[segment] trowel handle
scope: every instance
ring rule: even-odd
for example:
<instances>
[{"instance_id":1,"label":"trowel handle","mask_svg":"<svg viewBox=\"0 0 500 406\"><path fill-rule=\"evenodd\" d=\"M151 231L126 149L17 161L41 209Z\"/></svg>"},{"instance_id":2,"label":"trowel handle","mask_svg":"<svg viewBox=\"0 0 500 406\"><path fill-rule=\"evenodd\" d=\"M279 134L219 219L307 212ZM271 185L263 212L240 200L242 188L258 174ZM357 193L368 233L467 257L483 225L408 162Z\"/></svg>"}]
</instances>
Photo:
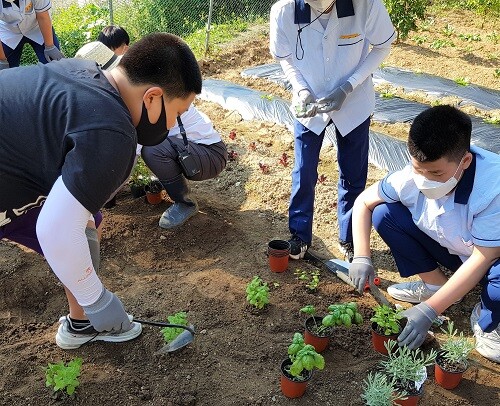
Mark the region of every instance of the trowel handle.
<instances>
[{"instance_id":1,"label":"trowel handle","mask_svg":"<svg viewBox=\"0 0 500 406\"><path fill-rule=\"evenodd\" d=\"M138 323L150 325L159 327L176 328L180 328L184 329L188 331L192 334L194 335L195 333L194 329L188 326L184 325L173 324L162 322L149 321L136 319L134 317L133 321Z\"/></svg>"}]
</instances>

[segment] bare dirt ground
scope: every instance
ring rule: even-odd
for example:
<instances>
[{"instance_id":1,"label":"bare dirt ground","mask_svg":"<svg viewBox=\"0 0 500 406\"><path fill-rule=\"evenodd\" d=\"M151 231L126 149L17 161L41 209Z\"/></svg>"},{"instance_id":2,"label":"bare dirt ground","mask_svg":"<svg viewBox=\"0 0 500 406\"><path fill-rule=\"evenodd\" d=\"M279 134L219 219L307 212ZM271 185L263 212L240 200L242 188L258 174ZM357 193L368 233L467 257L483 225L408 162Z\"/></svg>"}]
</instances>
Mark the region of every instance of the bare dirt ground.
<instances>
[{"instance_id":1,"label":"bare dirt ground","mask_svg":"<svg viewBox=\"0 0 500 406\"><path fill-rule=\"evenodd\" d=\"M4 241L0 245L0 405L78 404L83 405L361 405L361 382L383 357L371 349L369 322L353 328L336 330L325 356L326 368L315 374L303 398L290 402L279 390L279 366L294 332L302 332L304 317L297 311L306 304L315 304L322 313L330 303L355 300L367 321L376 302L369 294L359 296L332 275L322 270L318 293L308 293L294 275L295 269L312 270L316 268L304 261L293 261L283 275L269 272L265 251L268 240L288 237L287 212L293 156L293 137L285 128L271 123L242 121L237 114L222 109L214 103L197 101L196 105L210 116L231 151L236 151L237 157L217 179L191 184L201 211L179 230L169 231L159 229L156 222L168 203L152 206L141 199L133 199L126 188L118 195L118 206L104 212L105 218L100 275L106 286L121 297L129 312L140 318L165 321L168 315L184 310L197 330L195 342L180 352L169 355L154 354L163 345L159 329L145 326L142 336L131 342L116 345L92 343L73 351L62 351L53 342L58 318L67 311L62 287L42 258ZM429 39L420 46L411 39L395 46L386 64L437 74L451 79L467 76L472 83L499 89L499 79L493 76L500 57L499 44L487 39L498 27L498 21L487 21L482 28L471 13L455 13L432 17L425 31L409 36L424 35ZM220 49L216 56L202 61L205 77L222 78L289 98L285 91L266 81L240 78L241 69L271 61L267 49L268 38L266 27L257 27L231 45ZM420 405L499 405L500 368L474 352L463 381L457 389L450 391L435 385L431 368ZM327 178L317 188L313 247L327 256L338 256L335 207L337 173L334 149L323 150L319 173ZM81 382L75 399L54 400L45 385L43 368L50 362L67 361L77 356L83 358ZM245 286L256 274L271 285L270 304L264 312L255 314L246 307ZM391 255L384 243L373 233L373 257L384 288L400 279ZM480 297L477 288L445 313L470 337L469 314ZM432 50L428 45L440 37L447 24L453 25L455 46ZM370 167L369 184L380 179L386 172ZM459 34L481 34L481 41L461 41ZM384 132L401 136L405 128L388 127ZM288 167L278 163L284 152L290 157ZM263 174L258 163L269 165L269 173ZM228 138L230 130L237 132L234 141ZM430 340L424 350L438 343Z\"/></svg>"}]
</instances>

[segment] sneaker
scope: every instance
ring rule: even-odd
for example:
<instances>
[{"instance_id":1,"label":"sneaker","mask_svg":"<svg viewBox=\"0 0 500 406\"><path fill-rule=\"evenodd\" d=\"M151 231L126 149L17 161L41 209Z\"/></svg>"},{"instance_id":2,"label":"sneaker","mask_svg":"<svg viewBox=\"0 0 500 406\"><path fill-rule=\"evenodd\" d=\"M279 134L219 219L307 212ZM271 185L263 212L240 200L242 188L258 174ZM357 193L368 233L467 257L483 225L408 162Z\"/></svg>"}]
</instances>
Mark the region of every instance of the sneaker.
<instances>
[{"instance_id":1,"label":"sneaker","mask_svg":"<svg viewBox=\"0 0 500 406\"><path fill-rule=\"evenodd\" d=\"M163 214L159 221L159 226L165 229L171 229L179 226L185 223L191 217L198 213L198 206L196 201L194 205L190 205L180 202L176 202L167 209Z\"/></svg>"},{"instance_id":2,"label":"sneaker","mask_svg":"<svg viewBox=\"0 0 500 406\"><path fill-rule=\"evenodd\" d=\"M142 330L142 325L136 322L132 322L133 317L129 314L129 318L132 323L132 328L125 332L116 333L114 332L97 332L88 321L75 321L70 319L69 316L62 316L59 320L60 324L56 336L56 344L63 349L75 349L86 343L95 341L118 342L122 342L132 340L141 334Z\"/></svg>"},{"instance_id":3,"label":"sneaker","mask_svg":"<svg viewBox=\"0 0 500 406\"><path fill-rule=\"evenodd\" d=\"M338 247L341 252L344 256L344 261L346 258L348 262L351 263L353 259L354 255L354 250L353 243L340 240L339 239Z\"/></svg>"},{"instance_id":4,"label":"sneaker","mask_svg":"<svg viewBox=\"0 0 500 406\"><path fill-rule=\"evenodd\" d=\"M417 281L415 282L408 282L396 284L392 285L387 288L387 293L395 299L406 302L411 303L417 304L425 301L431 297L435 292L429 289L423 281ZM462 298L453 303L453 304L457 304L461 302Z\"/></svg>"},{"instance_id":5,"label":"sneaker","mask_svg":"<svg viewBox=\"0 0 500 406\"><path fill-rule=\"evenodd\" d=\"M296 236L291 236L293 237L287 241L290 243L290 252L289 257L293 259L303 259L310 245L306 243Z\"/></svg>"},{"instance_id":6,"label":"sneaker","mask_svg":"<svg viewBox=\"0 0 500 406\"><path fill-rule=\"evenodd\" d=\"M490 333L484 333L478 323L481 308L481 304L477 302L472 312L470 318L471 326L476 340L475 349L484 357L496 363L500 363L500 326Z\"/></svg>"}]
</instances>

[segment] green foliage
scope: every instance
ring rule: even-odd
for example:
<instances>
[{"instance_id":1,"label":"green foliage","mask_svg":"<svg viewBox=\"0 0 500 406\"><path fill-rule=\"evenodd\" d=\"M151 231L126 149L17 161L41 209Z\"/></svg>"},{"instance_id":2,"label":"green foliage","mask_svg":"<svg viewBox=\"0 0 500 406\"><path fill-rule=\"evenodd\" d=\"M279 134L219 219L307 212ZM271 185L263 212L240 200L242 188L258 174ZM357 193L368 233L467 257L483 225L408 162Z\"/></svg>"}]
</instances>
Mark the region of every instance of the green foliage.
<instances>
[{"instance_id":1,"label":"green foliage","mask_svg":"<svg viewBox=\"0 0 500 406\"><path fill-rule=\"evenodd\" d=\"M447 39L437 39L435 40L428 46L432 49L437 49L449 47L453 47L455 46L453 42Z\"/></svg>"},{"instance_id":2,"label":"green foliage","mask_svg":"<svg viewBox=\"0 0 500 406\"><path fill-rule=\"evenodd\" d=\"M109 11L107 7L100 7L94 3L90 3L80 7L74 3L65 7L56 9L53 14L53 25L60 42L62 52L68 57L73 57L81 46L91 41L95 41L101 31L109 22Z\"/></svg>"},{"instance_id":3,"label":"green foliage","mask_svg":"<svg viewBox=\"0 0 500 406\"><path fill-rule=\"evenodd\" d=\"M437 354L433 348L427 356L418 348L414 350L410 350L407 346L398 347L397 342L393 340L390 340L384 344L388 351L388 358L380 363L383 370L392 378L396 379L402 388L411 388L413 383L421 381L425 373L425 367L432 365Z\"/></svg>"},{"instance_id":4,"label":"green foliage","mask_svg":"<svg viewBox=\"0 0 500 406\"><path fill-rule=\"evenodd\" d=\"M466 9L477 13L480 15L485 15L489 14L495 16L500 16L500 2L497 0L433 0L433 4L443 9Z\"/></svg>"},{"instance_id":5,"label":"green foliage","mask_svg":"<svg viewBox=\"0 0 500 406\"><path fill-rule=\"evenodd\" d=\"M46 383L46 387L52 387L55 392L64 391L69 395L73 395L80 383L78 379L81 372L82 358L76 358L65 364L62 360L58 363L54 364L49 363L45 370Z\"/></svg>"},{"instance_id":6,"label":"green foliage","mask_svg":"<svg viewBox=\"0 0 500 406\"><path fill-rule=\"evenodd\" d=\"M315 292L319 286L320 280L320 270L302 270L298 268L293 272L297 277L304 285L310 292Z\"/></svg>"},{"instance_id":7,"label":"green foliage","mask_svg":"<svg viewBox=\"0 0 500 406\"><path fill-rule=\"evenodd\" d=\"M459 77L454 80L455 82L456 83L461 86L467 86L471 83L470 82L469 78L463 77Z\"/></svg>"},{"instance_id":8,"label":"green foliage","mask_svg":"<svg viewBox=\"0 0 500 406\"><path fill-rule=\"evenodd\" d=\"M161 334L162 333L164 341L168 343L172 342L176 337L184 331L184 329L175 327L165 327L160 330ZM167 316L168 323L188 326L187 313L185 312L178 312L173 315Z\"/></svg>"},{"instance_id":9,"label":"green foliage","mask_svg":"<svg viewBox=\"0 0 500 406\"><path fill-rule=\"evenodd\" d=\"M382 334L387 335L398 334L401 330L400 320L403 318L402 309L397 309L390 307L386 305L379 305L374 308L375 314L369 321L375 322L379 329Z\"/></svg>"},{"instance_id":10,"label":"green foliage","mask_svg":"<svg viewBox=\"0 0 500 406\"><path fill-rule=\"evenodd\" d=\"M367 406L393 406L397 400L402 400L406 399L406 392L400 393L396 390L394 383L394 379L390 380L387 376L378 371L374 373L370 372L367 377L363 382L363 392L361 396Z\"/></svg>"},{"instance_id":11,"label":"green foliage","mask_svg":"<svg viewBox=\"0 0 500 406\"><path fill-rule=\"evenodd\" d=\"M493 115L493 116L489 118L485 118L484 121L490 124L499 125L500 125L500 115L497 116ZM495 77L500 77L500 68L499 71L499 75Z\"/></svg>"},{"instance_id":12,"label":"green foliage","mask_svg":"<svg viewBox=\"0 0 500 406\"><path fill-rule=\"evenodd\" d=\"M426 8L429 3L428 0L384 0L384 2L391 18L391 20L397 31L397 41L406 39L411 31L417 30L416 20L424 18Z\"/></svg>"},{"instance_id":13,"label":"green foliage","mask_svg":"<svg viewBox=\"0 0 500 406\"><path fill-rule=\"evenodd\" d=\"M258 309L262 309L265 305L269 303L269 288L267 284L263 282L261 278L256 275L248 284L246 288L247 300L250 304Z\"/></svg>"},{"instance_id":14,"label":"green foliage","mask_svg":"<svg viewBox=\"0 0 500 406\"><path fill-rule=\"evenodd\" d=\"M142 158L139 158L137 162L132 171L130 178L129 183L135 186L144 186L148 185L151 181L151 177L152 173L146 165Z\"/></svg>"},{"instance_id":15,"label":"green foliage","mask_svg":"<svg viewBox=\"0 0 500 406\"><path fill-rule=\"evenodd\" d=\"M476 42L481 41L481 37L480 34L459 34L459 38L463 40L463 41L472 42Z\"/></svg>"},{"instance_id":16,"label":"green foliage","mask_svg":"<svg viewBox=\"0 0 500 406\"><path fill-rule=\"evenodd\" d=\"M288 353L289 357L292 362L289 372L293 377L300 379L303 370L311 371L315 368L321 370L324 368L325 362L323 356L317 353L315 349L312 345L306 344L304 342L303 336L299 333L295 333L291 344L288 348Z\"/></svg>"},{"instance_id":17,"label":"green foliage","mask_svg":"<svg viewBox=\"0 0 500 406\"><path fill-rule=\"evenodd\" d=\"M454 324L452 321L448 321L447 329L441 329L446 335L446 340L440 345L444 353L443 357L452 363L457 364L464 364L466 361L470 352L474 349L474 345L466 336L465 338L462 331L458 336L458 331L454 328Z\"/></svg>"},{"instance_id":18,"label":"green foliage","mask_svg":"<svg viewBox=\"0 0 500 406\"><path fill-rule=\"evenodd\" d=\"M336 325L337 326L343 325L350 328L354 324L362 324L363 320L362 315L358 311L356 302L349 302L347 303L342 303L329 305L328 308L329 314L323 317L322 324L325 328Z\"/></svg>"}]
</instances>

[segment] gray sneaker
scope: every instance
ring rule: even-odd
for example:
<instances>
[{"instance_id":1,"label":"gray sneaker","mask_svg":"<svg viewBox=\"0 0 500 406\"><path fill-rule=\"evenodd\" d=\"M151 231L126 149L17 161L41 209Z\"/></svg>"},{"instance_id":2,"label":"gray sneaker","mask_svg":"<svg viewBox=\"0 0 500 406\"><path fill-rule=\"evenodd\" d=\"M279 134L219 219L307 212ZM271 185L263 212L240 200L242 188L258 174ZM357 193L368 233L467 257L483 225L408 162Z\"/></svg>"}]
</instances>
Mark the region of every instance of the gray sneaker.
<instances>
[{"instance_id":1,"label":"gray sneaker","mask_svg":"<svg viewBox=\"0 0 500 406\"><path fill-rule=\"evenodd\" d=\"M484 333L478 323L481 307L481 303L477 303L472 312L470 318L471 325L476 341L475 348L481 355L490 360L497 363L500 363L500 326L490 333Z\"/></svg>"},{"instance_id":2,"label":"gray sneaker","mask_svg":"<svg viewBox=\"0 0 500 406\"><path fill-rule=\"evenodd\" d=\"M389 286L387 290L388 294L395 299L406 302L413 303L420 303L425 301L431 297L435 292L428 289L424 282L420 281L415 282L409 282L401 283Z\"/></svg>"},{"instance_id":3,"label":"gray sneaker","mask_svg":"<svg viewBox=\"0 0 500 406\"><path fill-rule=\"evenodd\" d=\"M63 349L75 349L86 343L95 341L118 342L122 342L132 340L141 334L142 330L142 325L136 322L132 322L133 317L129 314L129 318L132 324L132 328L124 332L97 332L88 321L84 322L77 322L70 319L69 316L62 316L59 320L60 324L56 336L56 344Z\"/></svg>"},{"instance_id":4,"label":"gray sneaker","mask_svg":"<svg viewBox=\"0 0 500 406\"><path fill-rule=\"evenodd\" d=\"M171 229L179 226L185 223L191 217L198 213L198 206L196 201L194 205L189 205L184 203L176 202L169 207L163 214L159 221L159 226L165 229Z\"/></svg>"}]
</instances>

